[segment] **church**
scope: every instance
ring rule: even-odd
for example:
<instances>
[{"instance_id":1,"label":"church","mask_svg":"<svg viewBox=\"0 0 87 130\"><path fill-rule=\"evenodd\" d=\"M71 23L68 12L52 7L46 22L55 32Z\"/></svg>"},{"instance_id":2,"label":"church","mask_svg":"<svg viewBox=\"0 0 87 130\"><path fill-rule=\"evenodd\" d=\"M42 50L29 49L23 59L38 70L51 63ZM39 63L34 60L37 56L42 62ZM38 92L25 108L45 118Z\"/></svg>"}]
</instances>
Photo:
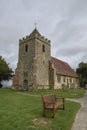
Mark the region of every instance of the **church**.
<instances>
[{"instance_id":1,"label":"church","mask_svg":"<svg viewBox=\"0 0 87 130\"><path fill-rule=\"evenodd\" d=\"M76 73L69 65L69 64L63 61L51 56L51 43L48 39L41 35L37 29L36 27L31 33L31 34L19 40L19 55L18 60L17 67L15 70L15 74L13 78L13 87L19 89L25 90L42 89L56 89L73 88L77 88L79 83L78 82L78 77Z\"/></svg>"}]
</instances>

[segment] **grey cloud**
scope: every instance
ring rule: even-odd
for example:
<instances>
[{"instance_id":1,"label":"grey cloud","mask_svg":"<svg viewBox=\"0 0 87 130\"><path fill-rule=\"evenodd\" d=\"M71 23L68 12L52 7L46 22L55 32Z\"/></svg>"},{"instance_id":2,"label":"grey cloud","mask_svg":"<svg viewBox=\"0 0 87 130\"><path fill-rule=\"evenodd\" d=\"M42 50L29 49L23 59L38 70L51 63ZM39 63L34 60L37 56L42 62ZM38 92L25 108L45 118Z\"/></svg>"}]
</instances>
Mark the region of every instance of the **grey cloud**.
<instances>
[{"instance_id":1,"label":"grey cloud","mask_svg":"<svg viewBox=\"0 0 87 130\"><path fill-rule=\"evenodd\" d=\"M85 54L87 53L87 47L86 49L84 45L83 47L77 46L73 46L73 43L71 47L66 47L62 49L60 49L60 50L56 52L56 56L58 54L62 56L75 56L82 53Z\"/></svg>"},{"instance_id":2,"label":"grey cloud","mask_svg":"<svg viewBox=\"0 0 87 130\"><path fill-rule=\"evenodd\" d=\"M86 51L87 49L87 0L43 0L45 1L37 0L7 0L9 1L4 0L0 0L0 51L0 55L1 55L9 62L13 69L17 68L16 67L17 62L18 58L18 40L23 37L31 33L31 32L34 28L34 22L37 22L37 27L40 33L52 41L51 47L52 53L52 55L60 58L66 61L67 62L69 62L72 67L74 66L82 60L83 60L87 61L86 57L87 55Z\"/></svg>"}]
</instances>

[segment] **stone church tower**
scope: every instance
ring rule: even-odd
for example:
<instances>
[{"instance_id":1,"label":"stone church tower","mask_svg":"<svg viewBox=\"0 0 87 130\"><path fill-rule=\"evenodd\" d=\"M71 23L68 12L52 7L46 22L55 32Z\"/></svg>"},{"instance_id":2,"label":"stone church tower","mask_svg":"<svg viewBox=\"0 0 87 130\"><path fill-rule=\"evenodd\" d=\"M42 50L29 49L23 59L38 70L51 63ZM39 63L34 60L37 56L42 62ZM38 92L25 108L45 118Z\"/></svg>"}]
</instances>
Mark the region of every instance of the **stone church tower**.
<instances>
[{"instance_id":1,"label":"stone church tower","mask_svg":"<svg viewBox=\"0 0 87 130\"><path fill-rule=\"evenodd\" d=\"M36 28L35 28L31 34L25 38L19 40L19 55L17 67L15 71L15 74L13 78L13 86L26 90L32 89L49 88L50 83L49 80L50 80L49 73L49 63L51 59L50 44L50 40L47 39L42 36L41 35Z\"/></svg>"}]
</instances>

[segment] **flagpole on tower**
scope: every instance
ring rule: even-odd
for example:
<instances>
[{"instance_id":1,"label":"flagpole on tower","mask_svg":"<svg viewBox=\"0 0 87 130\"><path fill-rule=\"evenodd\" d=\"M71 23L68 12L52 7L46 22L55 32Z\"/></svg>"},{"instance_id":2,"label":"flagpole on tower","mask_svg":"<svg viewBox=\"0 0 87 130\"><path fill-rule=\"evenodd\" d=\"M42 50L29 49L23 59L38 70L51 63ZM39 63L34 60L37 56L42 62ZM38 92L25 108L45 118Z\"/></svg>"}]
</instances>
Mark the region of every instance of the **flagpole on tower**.
<instances>
[{"instance_id":1,"label":"flagpole on tower","mask_svg":"<svg viewBox=\"0 0 87 130\"><path fill-rule=\"evenodd\" d=\"M35 24L35 30L37 27L37 23L35 21L34 26Z\"/></svg>"}]
</instances>

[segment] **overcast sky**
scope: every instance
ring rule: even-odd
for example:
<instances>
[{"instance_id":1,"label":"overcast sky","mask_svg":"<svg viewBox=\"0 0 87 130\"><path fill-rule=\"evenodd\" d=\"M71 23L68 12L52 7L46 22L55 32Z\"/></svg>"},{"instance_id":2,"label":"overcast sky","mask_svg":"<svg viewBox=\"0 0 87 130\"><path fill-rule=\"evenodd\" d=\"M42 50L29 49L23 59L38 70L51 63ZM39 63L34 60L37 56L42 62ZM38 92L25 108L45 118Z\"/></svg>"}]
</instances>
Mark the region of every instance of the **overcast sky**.
<instances>
[{"instance_id":1,"label":"overcast sky","mask_svg":"<svg viewBox=\"0 0 87 130\"><path fill-rule=\"evenodd\" d=\"M0 0L0 55L11 65L9 66L13 68L13 71L16 67L18 61L18 57L19 39L20 39L25 36L30 34L33 30L35 28L34 23L37 22L37 28L40 33L44 36L51 40L51 55L57 58L69 63L70 64L72 68L76 68L78 64L79 63L83 61L83 62L87 62L87 0Z\"/></svg>"}]
</instances>

